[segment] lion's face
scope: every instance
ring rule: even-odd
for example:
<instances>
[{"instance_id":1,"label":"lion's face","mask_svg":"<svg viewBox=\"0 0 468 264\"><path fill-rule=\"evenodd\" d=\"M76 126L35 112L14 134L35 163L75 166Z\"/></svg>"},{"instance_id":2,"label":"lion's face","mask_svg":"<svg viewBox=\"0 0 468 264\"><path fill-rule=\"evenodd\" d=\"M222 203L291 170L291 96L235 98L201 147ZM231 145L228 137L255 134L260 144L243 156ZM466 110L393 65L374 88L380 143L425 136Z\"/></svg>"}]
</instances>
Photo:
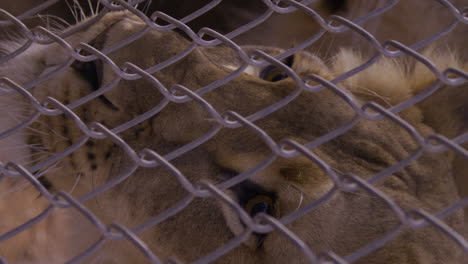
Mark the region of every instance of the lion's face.
<instances>
[{"instance_id":1,"label":"lion's face","mask_svg":"<svg viewBox=\"0 0 468 264\"><path fill-rule=\"evenodd\" d=\"M95 25L66 40L74 47L82 41L105 53L112 62L101 59L88 62L75 62L59 74L35 87L32 93L40 102L51 96L71 108L84 125L94 127L88 134L105 133L94 139L82 132L83 127L69 113L43 117L33 126L38 132L28 137L28 143L42 145L53 154L80 146L61 161L61 167L45 175L55 189L71 191L74 197L81 197L112 182L116 184L88 198L82 203L105 223L119 223L136 232L156 256L163 260L174 257L184 262L195 261L229 244L233 249L217 259L217 263L307 263L307 257L300 247L305 245L315 252L331 252L354 260L351 254L400 228L399 233L382 247L359 259L363 263L454 263L462 256L455 242L432 226L413 230L402 227L397 212L388 201L394 201L402 210L423 209L434 214L458 200L451 176L449 156L432 154L423 151L407 166L385 173L387 169L410 157L421 148L414 131L403 128L401 121L386 117L376 121L363 118L376 113L375 109L360 110L365 99L341 83L338 90L328 87L313 92L300 89L297 79L315 73L325 80L332 80L336 73L318 58L302 51L282 61L297 74L293 76L279 66L248 67L238 76L213 88L217 81L228 77L243 64L238 54L228 47L194 47L189 55L162 69L151 68L193 47L178 33L147 30L143 22L129 13L110 13ZM138 263L147 257L131 243L109 241L92 258L104 262ZM42 48L38 61L45 67L65 62L68 56L66 51L54 44ZM81 248L74 247L69 258L81 252L101 235L89 226L89 232L78 231L75 239L90 242ZM274 48L244 47L246 54L259 60L266 59L257 49L269 55L279 55L282 51ZM408 120L423 136L432 131L420 122L418 109L409 109ZM78 99L109 86L109 91L81 105L73 105ZM109 53L116 45L143 30L148 32L129 44ZM458 229L461 221L459 215L447 218L448 225ZM364 180L388 174L370 185ZM146 70L151 74L137 77L138 69ZM120 74L129 80L118 77L116 67L126 68ZM98 122L114 133L92 124ZM57 109L57 104L49 101L49 107ZM170 97L179 102L171 102L164 96ZM162 156L170 165L162 161L157 158ZM318 83L310 80L310 88ZM277 109L267 109L277 103ZM137 123L127 123L139 118Z\"/></svg>"}]
</instances>

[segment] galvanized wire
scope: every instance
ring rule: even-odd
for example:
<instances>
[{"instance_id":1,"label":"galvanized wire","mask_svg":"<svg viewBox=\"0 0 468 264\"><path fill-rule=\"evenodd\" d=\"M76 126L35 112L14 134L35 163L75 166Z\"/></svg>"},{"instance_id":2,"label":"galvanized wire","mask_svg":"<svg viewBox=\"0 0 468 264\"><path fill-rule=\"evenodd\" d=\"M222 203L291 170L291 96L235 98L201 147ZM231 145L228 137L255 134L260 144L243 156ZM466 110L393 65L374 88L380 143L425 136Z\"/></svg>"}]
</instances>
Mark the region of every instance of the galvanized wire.
<instances>
[{"instance_id":1,"label":"galvanized wire","mask_svg":"<svg viewBox=\"0 0 468 264\"><path fill-rule=\"evenodd\" d=\"M298 248L311 263L352 263L387 243L405 228L418 229L429 225L441 231L452 240L468 255L468 242L463 236L444 223L443 219L459 211L468 205L468 197L433 215L417 207L412 211L406 211L374 185L406 166L426 152L438 153L450 150L468 162L468 151L460 145L468 141L468 132L451 139L435 134L425 137L407 122L400 118L398 114L435 93L443 85L454 86L468 82L468 73L460 69L448 68L441 71L430 60L419 53L421 49L438 40L458 26L468 26L468 9L458 9L447 0L438 0L433 3L443 5L454 17L447 28L408 47L391 39L382 43L360 25L392 9L399 1L389 1L381 7L352 21L340 16L333 16L327 21L307 5L315 1L281 0L282 6L277 1L263 0L268 10L254 20L224 35L208 28L195 32L186 24L216 7L222 0L214 0L195 12L179 20L159 11L147 15L135 8L136 1L128 2L120 0L113 1L101 0L102 9L97 16L69 30L59 33L54 33L44 28L29 29L22 21L31 14L35 14L54 4L58 0L49 0L16 17L0 9L0 28L13 25L23 32L26 42L16 50L0 58L0 63L5 63L20 55L34 43L42 44L57 43L67 51L70 57L65 63L56 66L46 75L22 85L17 84L7 76L0 76L0 94L18 93L26 99L35 110L30 117L13 127L2 128L0 139L5 139L37 121L40 116L53 116L65 114L82 133L82 138L65 149L29 167L11 162L0 163L1 181L6 177L26 179L49 202L49 206L35 217L0 235L0 244L41 221L58 208L74 208L100 232L100 238L80 254L71 259L67 263L78 263L95 253L109 240L126 240L145 255L151 263L163 263L159 258L137 235L182 211L196 198L209 197L227 205L237 213L245 228L244 232L216 250L194 262L198 264L213 262L240 245L253 233L263 234L276 231L289 239L290 243ZM341 192L352 192L360 190L383 201L398 219L399 223L378 239L346 256L340 256L333 252L316 252L310 248L295 234L287 228L288 224L311 212ZM335 186L316 201L278 219L262 213L253 218L238 204L224 191L248 179L280 157L290 158L304 156L324 171ZM379 120L384 118L390 120L405 130L413 138L418 147L406 158L366 179L350 174L340 175L311 150L351 130L361 120ZM137 168L148 168L162 167L168 170L188 193L186 198L138 226L131 228L116 224L106 225L91 211L82 204L112 188L132 176ZM246 127L270 148L272 154L255 167L217 184L206 181L192 183L171 161L210 140L223 128L233 128ZM79 149L91 139L109 139L122 150L133 163L128 169L90 192L76 198L62 190L52 193L39 182L37 172L45 169ZM341 98L355 113L351 120L325 135L303 144L290 140L275 141L254 122L270 115L288 104L303 93L315 93L325 89L329 90ZM389 57L408 56L424 66L438 79L419 94L387 109L373 102L361 105L336 85L370 67L382 56ZM135 150L121 138L119 134L155 116L170 103L183 104L191 101L195 102L208 112L214 124L208 132L195 140L163 156L150 148ZM282 69L296 84L296 89L283 99L248 116L243 116L233 111L219 112L201 96L213 91L242 73L248 65L263 67L270 64ZM326 80L318 75L300 76L285 64L281 60L311 45L327 32L337 33L351 31L365 39L373 51L367 62L331 80ZM117 86L121 80L133 80L144 79L165 97L160 103L141 115L112 129L96 122L87 125L72 110L94 99ZM183 59L198 47L209 47L223 45L232 49L242 61L242 66L223 79L212 83L195 92L181 85L165 87L153 74ZM275 57L260 50L248 55L236 42L231 39L255 27L276 13L282 14L300 11L313 18L321 27L321 31ZM52 78L69 67L75 61L87 62L98 59L112 68L115 78L95 91L66 105L50 97L41 102L31 94L30 89ZM142 69L129 62L119 67L107 55L142 37L148 30L171 31L176 29L184 32L192 42L186 50L148 69ZM144 30L109 48L98 50L83 42L75 50L63 39L99 21L106 13L126 9L146 23ZM164 21L164 25L157 22Z\"/></svg>"}]
</instances>

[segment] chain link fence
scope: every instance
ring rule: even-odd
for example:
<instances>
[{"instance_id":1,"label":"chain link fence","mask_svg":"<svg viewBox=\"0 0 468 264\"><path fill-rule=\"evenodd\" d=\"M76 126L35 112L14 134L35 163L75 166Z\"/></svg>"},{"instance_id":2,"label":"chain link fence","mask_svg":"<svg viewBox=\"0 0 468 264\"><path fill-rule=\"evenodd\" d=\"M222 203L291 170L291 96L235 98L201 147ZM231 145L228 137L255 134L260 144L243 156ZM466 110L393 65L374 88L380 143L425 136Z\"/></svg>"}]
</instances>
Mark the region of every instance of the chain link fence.
<instances>
[{"instance_id":1,"label":"chain link fence","mask_svg":"<svg viewBox=\"0 0 468 264\"><path fill-rule=\"evenodd\" d=\"M11 15L8 9L0 11L0 28L13 27L26 38L26 42L12 52L2 55L0 64L5 64L24 53L32 44L48 45L55 42L69 51L70 59L44 76L21 85L13 81L7 76L0 76L0 91L3 97L17 92L35 109L31 115L13 127L1 127L0 140L5 140L39 121L41 117L63 115L65 120L78 128L82 136L67 147L32 164L25 164L4 160L0 162L2 199L19 191L10 181L21 179L26 180L28 186L35 188L47 202L45 209L24 222L16 223L8 230L0 229L0 248L28 230L53 217L55 211L72 210L94 227L93 231L98 238L71 255L66 255L68 263L86 262L90 257L99 255L105 245L111 241L126 241L151 263L181 263L177 256L168 260L166 254L161 254L158 244L147 245L147 239L138 236L144 231L173 220L198 199L212 200L234 211L244 230L225 243L200 256L193 263L221 262L230 254L242 249L251 237L274 233L281 234L291 246L300 251L306 263L355 263L390 243L403 232L430 227L440 231L446 239L440 243L454 243L463 256L468 260L468 242L465 235L444 220L460 214L468 204L466 196L436 212L431 212L421 208L404 208L387 193L380 189L379 183L405 168L426 153L452 152L462 164L468 162L468 151L462 146L468 139L466 131L449 138L439 134L424 135L399 117L399 113L429 97L443 85L460 86L468 81L468 73L462 69L450 68L440 70L419 52L456 29L466 30L468 22L468 6L456 7L449 0L425 1L429 4L445 9L451 18L444 28L407 46L391 40L380 41L374 36L380 29L366 30L363 25L390 12L400 1L376 1L376 7L351 19L339 16L323 17L313 10L314 0L257 1L265 9L254 13L257 17L232 28L222 34L192 22L224 3L220 0L206 1L205 5L178 19L159 11L158 5L165 6L164 0L151 3L141 1L114 1L100 0L100 11L92 18L74 27L60 31L28 27L22 22L28 17L54 6L59 1L46 1L20 14ZM126 122L111 128L98 118L85 120L74 112L75 108L99 98L115 88L111 83L75 101L64 103L52 97L40 100L31 94L30 90L59 74L76 61L87 62L97 59L111 66L116 79L112 82L146 80L164 97L158 105ZM290 227L297 220L312 215L341 193L365 192L367 196L382 202L395 215L396 224L388 227L378 238L365 241L364 245L342 254L329 250L318 250L304 241L304 234L296 234ZM333 186L322 196L290 213L277 218L263 212L252 217L227 191L247 181L270 166L276 158L292 159L300 156L322 169ZM125 69L120 68L107 55L141 38L144 34L136 34L108 50L98 50L84 44L79 45L80 51L71 47L65 39L101 20L109 12L125 10L137 16L146 23L145 32L152 30L164 32L176 31L191 42L186 50L146 70L127 64ZM376 122L383 119L391 120L409 134L417 146L407 157L370 177L338 172L326 161L313 152L316 148L350 131L362 120ZM99 210L89 209L86 203L101 196L110 190L119 188L140 169L158 167L167 170L188 195L141 222L136 213L131 226L101 219ZM407 57L429 69L438 78L419 94L388 109L374 102L360 104L339 88L338 84L372 66L383 56L390 57ZM355 112L352 120L310 142L300 143L289 139L275 140L256 122L284 108L302 93L318 93L324 89L340 97ZM245 171L235 173L231 178L214 183L203 178L195 181L174 163L177 158L199 149L224 129L230 129L244 127L270 148L271 156ZM274 65L282 70L296 82L297 90L283 99L249 116L244 116L232 111L220 112L203 98L204 94L213 92L242 74L248 65L259 67ZM149 146L134 147L123 139L121 134L155 117L170 103L184 104L195 101L209 113L214 125L208 132L164 155ZM105 141L114 146L113 151L129 158L127 169L114 177L107 177L86 193L75 196L72 189L52 189L42 175L47 175L47 169L93 142ZM332 35L347 32L353 41L356 37L370 55L365 63L331 80L312 75L302 78L281 61L305 49L309 49L326 34ZM241 69L194 92L177 83L167 88L152 75L182 60L201 47L214 47L227 46L242 63ZM241 38L242 34L251 31L273 16L278 16L300 12L316 22L319 27L315 33L276 56L255 50L255 59L238 44L248 42L249 37ZM2 220L5 224L14 210L24 209L2 206ZM462 191L468 181L464 170L457 187ZM102 204L113 207L118 215L120 198L114 196L115 204ZM210 24L216 28L217 20ZM292 263L303 263L292 259Z\"/></svg>"}]
</instances>

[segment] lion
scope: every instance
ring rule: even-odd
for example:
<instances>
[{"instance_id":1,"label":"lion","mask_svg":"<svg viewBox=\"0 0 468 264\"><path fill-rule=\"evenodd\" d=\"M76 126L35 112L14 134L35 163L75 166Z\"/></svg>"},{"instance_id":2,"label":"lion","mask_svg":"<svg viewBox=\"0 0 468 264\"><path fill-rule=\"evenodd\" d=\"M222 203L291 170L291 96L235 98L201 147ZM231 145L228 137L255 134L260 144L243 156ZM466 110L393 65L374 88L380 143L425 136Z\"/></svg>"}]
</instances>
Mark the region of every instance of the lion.
<instances>
[{"instance_id":1,"label":"lion","mask_svg":"<svg viewBox=\"0 0 468 264\"><path fill-rule=\"evenodd\" d=\"M68 261L91 263L199 262L232 263L309 263L332 259L356 263L463 263L467 256L463 210L445 213L445 209L461 200L454 177L462 168L455 166L456 153L449 150L431 152L424 140L436 133L452 140L467 130L466 111L468 95L466 79L454 88L444 85L416 105L403 107L389 115L385 111L427 90L437 80L436 75L419 62L382 57L370 67L358 74L332 85L333 79L363 63L366 56L349 50L341 50L330 64L305 50L278 61L270 59L283 53L281 48L260 46L242 46L243 54L227 46L191 47L191 42L176 32L147 29L134 40L114 50L117 45L145 29L146 25L140 18L128 12L109 12L94 24L66 38L66 44L33 44L23 52L0 65L2 110L0 120L3 131L14 131L2 135L0 156L2 173L0 207L3 216L0 227L0 256L10 263L62 263ZM433 47L423 54L441 71L449 66L467 72L468 65L453 52ZM2 54L11 54L23 45L20 40L0 43ZM71 59L69 45L85 57L102 50L107 56L81 60ZM152 67L188 49L192 49L188 55L161 69ZM36 118L27 128L20 125L35 114ZM386 169L406 161L405 165L383 174ZM306 78L309 89L300 88L301 78ZM458 235L457 241L440 227ZM251 65L243 62L250 57ZM374 118L379 113L384 117Z\"/></svg>"}]
</instances>

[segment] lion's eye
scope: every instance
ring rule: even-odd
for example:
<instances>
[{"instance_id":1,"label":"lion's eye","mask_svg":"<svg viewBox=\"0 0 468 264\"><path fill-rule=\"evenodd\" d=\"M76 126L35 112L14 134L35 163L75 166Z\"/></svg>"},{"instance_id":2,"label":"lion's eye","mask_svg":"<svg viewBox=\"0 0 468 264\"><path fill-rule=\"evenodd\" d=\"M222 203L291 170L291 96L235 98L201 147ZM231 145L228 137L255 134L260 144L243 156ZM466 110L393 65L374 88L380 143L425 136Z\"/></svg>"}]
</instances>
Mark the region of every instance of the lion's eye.
<instances>
[{"instance_id":1,"label":"lion's eye","mask_svg":"<svg viewBox=\"0 0 468 264\"><path fill-rule=\"evenodd\" d=\"M280 81L288 77L288 75L280 69L275 66L271 65L269 65L262 70L260 74L260 78L267 81L274 82Z\"/></svg>"},{"instance_id":2,"label":"lion's eye","mask_svg":"<svg viewBox=\"0 0 468 264\"><path fill-rule=\"evenodd\" d=\"M89 82L93 91L98 90L102 84L103 74L103 69L102 61L98 60L87 62L82 62L77 60L72 63L71 67L85 80ZM116 111L120 109L112 103L108 98L101 94L98 98L107 106Z\"/></svg>"},{"instance_id":3,"label":"lion's eye","mask_svg":"<svg viewBox=\"0 0 468 264\"><path fill-rule=\"evenodd\" d=\"M279 209L277 205L278 198L276 192L269 190L264 188L258 184L250 180L246 180L232 187L231 190L234 194L238 201L240 206L252 217L260 213L264 213L276 217L279 215ZM257 247L261 247L263 243L267 237L267 234L259 233L252 233L256 238ZM225 176L229 176L234 177L240 173L230 169L223 169L222 171ZM241 221L240 225L246 227Z\"/></svg>"},{"instance_id":4,"label":"lion's eye","mask_svg":"<svg viewBox=\"0 0 468 264\"><path fill-rule=\"evenodd\" d=\"M245 206L245 210L252 216L254 216L259 213L263 213L271 215L274 213L274 203L273 199L269 196L265 195L257 195L249 200Z\"/></svg>"},{"instance_id":5,"label":"lion's eye","mask_svg":"<svg viewBox=\"0 0 468 264\"><path fill-rule=\"evenodd\" d=\"M281 69L273 65L269 65L262 70L259 77L264 80L272 82L277 82L282 80L288 78L288 76L286 72L285 72ZM291 55L284 60L285 65L286 65L291 68L293 64L295 59L294 55Z\"/></svg>"}]
</instances>

